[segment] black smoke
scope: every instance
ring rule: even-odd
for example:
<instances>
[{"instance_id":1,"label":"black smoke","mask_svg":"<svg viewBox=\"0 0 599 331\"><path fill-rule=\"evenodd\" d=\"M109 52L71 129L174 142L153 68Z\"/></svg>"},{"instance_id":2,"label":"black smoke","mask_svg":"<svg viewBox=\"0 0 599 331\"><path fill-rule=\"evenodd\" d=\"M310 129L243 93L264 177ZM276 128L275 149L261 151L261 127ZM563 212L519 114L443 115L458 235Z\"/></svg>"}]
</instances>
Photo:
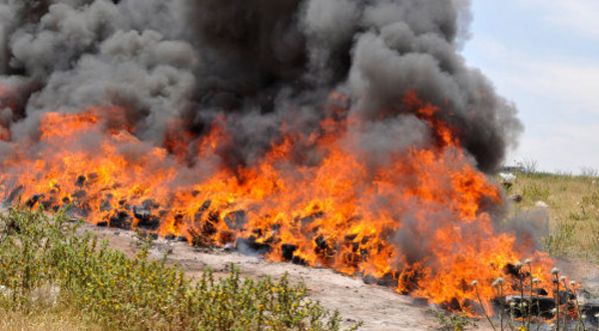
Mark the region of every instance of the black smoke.
<instances>
[{"instance_id":1,"label":"black smoke","mask_svg":"<svg viewBox=\"0 0 599 331\"><path fill-rule=\"evenodd\" d=\"M326 104L332 90L349 95L350 114L363 120L364 125L350 132L346 147L364 152L372 163L384 162L386 156L412 145L430 144L426 126L401 102L406 92L415 91L421 99L440 107L438 115L452 127L481 170L493 173L501 164L507 149L513 146L522 128L514 106L496 94L492 85L481 72L468 66L459 52L468 35L469 3L464 0L138 0L0 0L0 83L15 101L9 103L6 96L0 96L0 124L11 132L10 142L0 142L1 159L23 140L36 140L40 113L49 112L79 112L90 106L107 105L120 107L134 135L148 144L161 145L173 123L180 123L180 130L192 133L198 139L205 135L216 118L223 118L232 141L221 151L222 162L233 167L251 165L283 134L293 130L305 134L317 131L320 120L329 115Z\"/></svg>"}]
</instances>

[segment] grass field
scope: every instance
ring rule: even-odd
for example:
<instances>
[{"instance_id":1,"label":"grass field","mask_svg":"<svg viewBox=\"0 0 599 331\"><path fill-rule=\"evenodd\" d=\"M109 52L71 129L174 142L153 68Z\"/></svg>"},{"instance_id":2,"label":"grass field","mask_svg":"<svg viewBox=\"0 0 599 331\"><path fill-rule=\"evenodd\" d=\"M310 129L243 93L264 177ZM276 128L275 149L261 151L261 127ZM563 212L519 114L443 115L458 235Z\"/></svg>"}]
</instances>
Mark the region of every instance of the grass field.
<instances>
[{"instance_id":1,"label":"grass field","mask_svg":"<svg viewBox=\"0 0 599 331\"><path fill-rule=\"evenodd\" d=\"M549 234L543 239L545 249L553 255L558 257L581 258L591 261L599 261L599 181L594 172L584 176L575 176L567 174L529 173L517 172L514 184L508 191L508 195L520 195L523 200L519 203L512 203L511 210L512 214L537 208L544 203L548 206L547 210L549 214Z\"/></svg>"}]
</instances>

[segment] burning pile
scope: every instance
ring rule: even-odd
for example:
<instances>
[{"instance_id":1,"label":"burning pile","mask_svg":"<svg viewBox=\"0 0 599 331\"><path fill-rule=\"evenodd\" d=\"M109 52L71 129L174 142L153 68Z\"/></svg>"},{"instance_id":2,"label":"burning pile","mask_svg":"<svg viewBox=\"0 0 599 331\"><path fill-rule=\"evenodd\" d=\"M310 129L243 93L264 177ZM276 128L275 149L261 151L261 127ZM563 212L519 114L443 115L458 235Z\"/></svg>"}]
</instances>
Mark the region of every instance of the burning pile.
<instances>
[{"instance_id":1,"label":"burning pile","mask_svg":"<svg viewBox=\"0 0 599 331\"><path fill-rule=\"evenodd\" d=\"M0 191L5 203L55 209L69 205L76 216L103 226L146 229L167 236L183 237L194 245L219 246L235 243L239 249L255 250L273 260L329 267L347 274L373 278L402 292L428 298L433 302L467 310L477 298L471 279L488 282L477 291L487 305L498 294L489 283L505 274L508 264L528 256L535 258L533 276L543 281L551 262L547 256L536 251L532 234L500 231L504 200L498 187L485 175L496 170L521 129L513 107L497 95L482 74L465 66L457 50L467 33L462 24L469 18L467 0L269 0L240 2L231 0L50 0L46 1L0 1L0 31Z\"/></svg>"}]
</instances>

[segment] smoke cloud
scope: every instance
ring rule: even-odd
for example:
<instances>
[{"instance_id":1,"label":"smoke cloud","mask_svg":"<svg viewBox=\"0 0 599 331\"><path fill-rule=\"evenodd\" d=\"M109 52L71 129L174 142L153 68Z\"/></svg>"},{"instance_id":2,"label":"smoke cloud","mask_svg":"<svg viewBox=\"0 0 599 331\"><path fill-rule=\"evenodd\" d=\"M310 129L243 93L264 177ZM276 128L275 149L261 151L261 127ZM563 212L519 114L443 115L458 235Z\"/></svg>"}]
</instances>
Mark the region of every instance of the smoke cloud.
<instances>
[{"instance_id":1,"label":"smoke cloud","mask_svg":"<svg viewBox=\"0 0 599 331\"><path fill-rule=\"evenodd\" d=\"M220 245L239 236L250 249L256 250L258 237L275 248L286 240L267 236L289 232L287 237L305 237L305 244L284 245L289 255L297 251L317 253L326 263L344 245L351 241L350 267L368 265L359 272L372 273L367 254L389 256L382 242L395 254L393 271L420 264L435 272L447 267L430 256L449 251L435 234L443 230L473 239L463 246L459 236L450 235L452 255L483 252L486 257L510 241L496 233L518 232L517 243L537 242L539 227L528 227L517 222L499 223L504 211L500 195L472 165L488 174L496 172L523 129L514 105L497 94L491 82L478 70L468 66L459 51L469 37L470 0L0 0L0 188L11 204L30 182L43 181L28 197L32 207L39 202L50 207L73 202L85 218L99 206L105 219L95 221L118 227L141 226L165 232L200 237L214 237L219 214L212 210L212 196L232 188L250 196L238 205L221 196L225 208L241 208L230 214L245 216L223 219L231 231L247 230L252 233L219 233ZM44 140L47 125L75 130L73 135L55 132ZM280 210L290 219L285 229L273 215ZM443 141L438 128L447 128L457 140ZM106 162L89 172L85 164L100 160ZM326 215L327 209L341 208L344 216ZM278 145L286 148L283 162L276 158ZM310 192L294 192L300 185L315 186ZM56 148L69 151L65 161ZM46 178L35 173L43 165ZM371 253L360 247L369 244Z\"/></svg>"},{"instance_id":2,"label":"smoke cloud","mask_svg":"<svg viewBox=\"0 0 599 331\"><path fill-rule=\"evenodd\" d=\"M265 152L273 141L281 137L283 124L290 130L308 133L318 130L318 121L327 115L324 106L332 90L348 94L352 114L368 123L351 134L353 142L347 147L360 149L376 162L394 149L400 150L412 144L424 144L429 133L400 101L407 92L413 91L425 101L440 107L438 117L450 124L481 170L492 172L501 165L507 149L513 146L522 128L513 105L497 95L492 85L481 72L467 66L458 51L468 36L469 0L256 0L240 2L232 0L125 0L121 1L91 0L59 0L29 1L1 0L0 8L0 85L11 91L12 105L8 108L7 93L3 93L0 124L11 133L11 140L35 139L40 114L47 112L81 112L89 106L107 105L119 107L138 139L160 146L171 123L180 123L180 128L201 138L218 116L226 114L226 129L232 136L229 148L223 149L223 161L231 166L250 165Z\"/></svg>"},{"instance_id":3,"label":"smoke cloud","mask_svg":"<svg viewBox=\"0 0 599 331\"><path fill-rule=\"evenodd\" d=\"M477 70L468 67L458 51L468 35L467 24L470 18L468 1L408 0L255 0L241 2L230 0L150 0L68 0L24 1L2 0L0 6L0 83L7 92L3 93L0 124L9 131L13 142L36 137L40 114L47 112L81 112L89 106L107 105L118 106L137 138L152 144L161 145L171 123L180 123L180 128L201 137L219 115L227 114L225 126L232 137L229 148L223 149L224 162L231 166L250 165L266 151L273 141L281 137L284 122L286 129L307 133L318 130L318 121L327 115L325 105L332 90L348 94L352 114L367 123L351 134L353 142L348 147L362 150L375 162L394 150L425 143L427 131L400 101L407 92L413 91L425 101L440 107L438 117L449 123L480 169L489 172L496 170L522 129L514 106L496 94L491 83Z\"/></svg>"}]
</instances>

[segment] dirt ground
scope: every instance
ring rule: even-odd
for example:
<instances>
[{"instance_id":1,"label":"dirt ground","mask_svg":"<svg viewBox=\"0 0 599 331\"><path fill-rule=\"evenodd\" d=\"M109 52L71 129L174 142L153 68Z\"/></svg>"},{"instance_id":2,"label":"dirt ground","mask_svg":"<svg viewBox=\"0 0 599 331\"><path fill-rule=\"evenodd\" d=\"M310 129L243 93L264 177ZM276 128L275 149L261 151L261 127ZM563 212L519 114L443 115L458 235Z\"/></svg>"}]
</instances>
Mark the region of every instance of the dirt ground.
<instances>
[{"instance_id":1,"label":"dirt ground","mask_svg":"<svg viewBox=\"0 0 599 331\"><path fill-rule=\"evenodd\" d=\"M329 269L312 268L286 263L274 263L259 257L246 256L234 251L198 249L194 249L184 242L169 241L157 238L151 251L152 258L163 258L165 252L169 252L168 261L182 267L188 277L199 277L206 268L211 268L217 276L227 274L232 263L241 271L242 276L255 278L267 276L277 278L287 273L292 281L303 282L309 290L310 297L321 302L323 306L331 310L339 310L348 325L356 321L363 321L365 325L359 329L365 331L439 330L439 326L432 311L433 307L420 300L397 294L389 288L366 284L361 280L339 274ZM581 261L558 261L558 268L585 284L585 288L599 296L599 268L595 265ZM110 246L133 255L139 242L134 232L85 225L83 230L88 230L109 241ZM482 319L478 324L477 330L492 330Z\"/></svg>"},{"instance_id":2,"label":"dirt ground","mask_svg":"<svg viewBox=\"0 0 599 331\"><path fill-rule=\"evenodd\" d=\"M331 310L338 310L349 324L356 321L363 321L364 325L360 331L437 330L436 320L426 303L420 303L410 297L399 295L388 288L366 284L361 280L345 276L326 269L311 268L287 263L273 263L258 257L245 256L235 252L226 252L221 250L199 251L182 242L176 242L157 239L151 253L156 258L161 258L166 251L172 251L169 255L169 261L181 266L189 277L198 277L208 267L214 270L217 275L227 273L230 263L234 264L245 277L259 277L268 276L276 278L287 272L291 280L304 282L312 299L320 301L323 306ZM125 231L86 226L84 227L110 242L111 247L133 254L137 240L134 233Z\"/></svg>"}]
</instances>

